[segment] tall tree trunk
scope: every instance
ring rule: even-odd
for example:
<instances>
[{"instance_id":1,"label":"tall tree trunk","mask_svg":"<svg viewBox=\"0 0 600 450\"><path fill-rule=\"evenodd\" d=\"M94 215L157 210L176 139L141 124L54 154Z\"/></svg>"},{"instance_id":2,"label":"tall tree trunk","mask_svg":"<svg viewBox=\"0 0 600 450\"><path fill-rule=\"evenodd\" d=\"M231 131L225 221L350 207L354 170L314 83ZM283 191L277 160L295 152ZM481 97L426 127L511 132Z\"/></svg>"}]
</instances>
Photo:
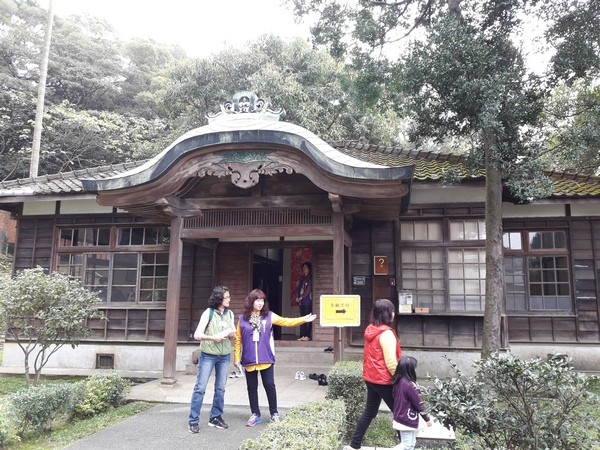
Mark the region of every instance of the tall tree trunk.
<instances>
[{"instance_id":1,"label":"tall tree trunk","mask_svg":"<svg viewBox=\"0 0 600 450\"><path fill-rule=\"evenodd\" d=\"M486 186L485 224L486 228L486 277L485 308L481 357L485 359L492 354L497 353L501 348L501 320L503 308L504 288L504 277L502 243L502 181L499 169L493 159L493 154L498 151L496 137L494 131L489 129L483 129L482 134L485 150Z\"/></svg>"},{"instance_id":2,"label":"tall tree trunk","mask_svg":"<svg viewBox=\"0 0 600 450\"><path fill-rule=\"evenodd\" d=\"M42 54L42 58L40 66L40 77L38 87L38 93L34 129L29 177L34 177L38 175L39 160L44 106L45 98L47 73L50 47L51 37L53 22L53 0L49 0L48 16L44 40L44 48Z\"/></svg>"}]
</instances>

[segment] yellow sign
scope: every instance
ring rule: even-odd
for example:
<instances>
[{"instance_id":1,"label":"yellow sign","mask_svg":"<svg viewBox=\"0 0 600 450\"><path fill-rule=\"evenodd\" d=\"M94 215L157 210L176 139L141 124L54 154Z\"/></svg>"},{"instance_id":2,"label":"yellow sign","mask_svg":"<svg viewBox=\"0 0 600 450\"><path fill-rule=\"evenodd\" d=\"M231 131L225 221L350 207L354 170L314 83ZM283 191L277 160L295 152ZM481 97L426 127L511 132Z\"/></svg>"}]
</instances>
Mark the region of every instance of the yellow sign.
<instances>
[{"instance_id":1,"label":"yellow sign","mask_svg":"<svg viewBox=\"0 0 600 450\"><path fill-rule=\"evenodd\" d=\"M334 326L343 327L360 325L360 295L320 295L320 326Z\"/></svg>"}]
</instances>

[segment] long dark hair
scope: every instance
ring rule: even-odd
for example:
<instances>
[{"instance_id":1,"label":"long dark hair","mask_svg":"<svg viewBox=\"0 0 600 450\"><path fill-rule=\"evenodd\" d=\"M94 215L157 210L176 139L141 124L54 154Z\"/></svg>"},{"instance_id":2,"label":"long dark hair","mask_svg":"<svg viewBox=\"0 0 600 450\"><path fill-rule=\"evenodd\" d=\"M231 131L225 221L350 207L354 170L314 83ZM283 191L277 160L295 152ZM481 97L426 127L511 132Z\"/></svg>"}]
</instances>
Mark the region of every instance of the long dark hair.
<instances>
[{"instance_id":1,"label":"long dark hair","mask_svg":"<svg viewBox=\"0 0 600 450\"><path fill-rule=\"evenodd\" d=\"M243 310L243 315L244 319L248 320L254 308L253 305L255 300L260 299L264 299L264 305L261 311L260 315L264 317L268 314L269 310L268 302L266 297L263 291L259 289L253 289L247 296L244 301Z\"/></svg>"},{"instance_id":2,"label":"long dark hair","mask_svg":"<svg viewBox=\"0 0 600 450\"><path fill-rule=\"evenodd\" d=\"M228 287L220 285L214 288L209 299L208 304L209 308L218 309L222 304L224 297L225 293L230 291Z\"/></svg>"},{"instance_id":3,"label":"long dark hair","mask_svg":"<svg viewBox=\"0 0 600 450\"><path fill-rule=\"evenodd\" d=\"M372 321L373 325L391 325L393 321L395 311L393 303L387 299L378 299L375 303L373 308L372 315Z\"/></svg>"},{"instance_id":4,"label":"long dark hair","mask_svg":"<svg viewBox=\"0 0 600 450\"><path fill-rule=\"evenodd\" d=\"M303 263L302 262L301 269L303 269L305 265L308 269L309 273L309 278L312 274L312 263L307 261Z\"/></svg>"},{"instance_id":5,"label":"long dark hair","mask_svg":"<svg viewBox=\"0 0 600 450\"><path fill-rule=\"evenodd\" d=\"M395 385L403 379L413 382L417 381L416 371L417 361L415 357L409 356L402 356L399 361L395 372L393 381Z\"/></svg>"}]
</instances>

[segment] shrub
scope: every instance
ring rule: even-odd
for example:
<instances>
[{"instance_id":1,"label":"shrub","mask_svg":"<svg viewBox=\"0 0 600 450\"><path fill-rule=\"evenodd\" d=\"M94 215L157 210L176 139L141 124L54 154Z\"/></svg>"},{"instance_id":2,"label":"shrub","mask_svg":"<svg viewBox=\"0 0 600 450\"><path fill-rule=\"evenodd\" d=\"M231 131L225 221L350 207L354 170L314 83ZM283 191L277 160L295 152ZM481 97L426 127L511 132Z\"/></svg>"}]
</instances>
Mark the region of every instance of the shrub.
<instances>
[{"instance_id":1,"label":"shrub","mask_svg":"<svg viewBox=\"0 0 600 450\"><path fill-rule=\"evenodd\" d=\"M331 369L328 374L328 388L326 396L327 399L340 399L344 401L346 413L346 429L348 433L353 431L366 403L366 387L362 377L362 363L355 361L338 361Z\"/></svg>"},{"instance_id":2,"label":"shrub","mask_svg":"<svg viewBox=\"0 0 600 450\"><path fill-rule=\"evenodd\" d=\"M72 385L67 383L60 384L51 384L38 386L24 389L13 394L8 397L9 401L8 411L16 425L17 433L22 436L31 433L39 433L50 428L54 420L62 416L69 416L73 405L73 392Z\"/></svg>"},{"instance_id":3,"label":"shrub","mask_svg":"<svg viewBox=\"0 0 600 450\"><path fill-rule=\"evenodd\" d=\"M589 448L593 436L582 428L597 429L597 424L586 407L595 401L595 397L590 391L592 380L572 369L567 361L552 357L547 361L540 359L522 360L510 355L496 355L474 363L475 373L474 377L464 378L455 364L451 363L457 377L444 381L435 378L431 386L423 388L423 395L433 414L447 427L452 427L469 436L472 449L518 448L524 450L550 449L571 450Z\"/></svg>"},{"instance_id":4,"label":"shrub","mask_svg":"<svg viewBox=\"0 0 600 450\"><path fill-rule=\"evenodd\" d=\"M10 404L5 398L0 401L0 448L4 448L5 445L14 442L19 441L19 438L17 434L16 425L13 414L11 414L10 409Z\"/></svg>"},{"instance_id":5,"label":"shrub","mask_svg":"<svg viewBox=\"0 0 600 450\"><path fill-rule=\"evenodd\" d=\"M344 427L344 420L345 416L344 403L340 400L327 400L320 402L309 403L291 408L282 422L270 424L257 440L246 439L240 446L239 450L329 450L339 448L341 444L341 438ZM320 418L315 421L315 417Z\"/></svg>"},{"instance_id":6,"label":"shrub","mask_svg":"<svg viewBox=\"0 0 600 450\"><path fill-rule=\"evenodd\" d=\"M73 409L73 415L78 418L84 418L89 417L106 410L111 407L117 406L123 402L126 394L129 390L131 386L130 382L122 377L116 372L105 372L107 373L96 374L84 381L77 383L77 401Z\"/></svg>"}]
</instances>

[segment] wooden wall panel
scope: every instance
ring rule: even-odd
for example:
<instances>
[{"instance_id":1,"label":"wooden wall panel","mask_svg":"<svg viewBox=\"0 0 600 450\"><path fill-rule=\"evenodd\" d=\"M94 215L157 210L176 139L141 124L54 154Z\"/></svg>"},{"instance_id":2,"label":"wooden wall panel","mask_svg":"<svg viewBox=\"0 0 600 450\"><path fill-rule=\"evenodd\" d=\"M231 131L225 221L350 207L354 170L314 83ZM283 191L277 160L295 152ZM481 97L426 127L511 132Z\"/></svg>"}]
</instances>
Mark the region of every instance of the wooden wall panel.
<instances>
[{"instance_id":1,"label":"wooden wall panel","mask_svg":"<svg viewBox=\"0 0 600 450\"><path fill-rule=\"evenodd\" d=\"M51 267L52 259L54 220L50 218L22 218L18 221L17 230L17 239L14 264L15 270L18 270L40 266L48 270Z\"/></svg>"},{"instance_id":2,"label":"wooden wall panel","mask_svg":"<svg viewBox=\"0 0 600 450\"><path fill-rule=\"evenodd\" d=\"M333 293L333 250L331 245L325 245L314 249L313 271L314 275L314 281L313 312L319 315L320 307L320 295ZM313 323L313 341L333 342L335 327L321 327L319 324L319 317Z\"/></svg>"},{"instance_id":3,"label":"wooden wall panel","mask_svg":"<svg viewBox=\"0 0 600 450\"><path fill-rule=\"evenodd\" d=\"M225 285L230 289L231 299L230 307L234 312L236 316L242 312L243 302L251 288L251 281L250 277L252 264L251 259L251 251L245 247L241 248L235 244L222 244L217 247L216 279L214 285Z\"/></svg>"}]
</instances>

